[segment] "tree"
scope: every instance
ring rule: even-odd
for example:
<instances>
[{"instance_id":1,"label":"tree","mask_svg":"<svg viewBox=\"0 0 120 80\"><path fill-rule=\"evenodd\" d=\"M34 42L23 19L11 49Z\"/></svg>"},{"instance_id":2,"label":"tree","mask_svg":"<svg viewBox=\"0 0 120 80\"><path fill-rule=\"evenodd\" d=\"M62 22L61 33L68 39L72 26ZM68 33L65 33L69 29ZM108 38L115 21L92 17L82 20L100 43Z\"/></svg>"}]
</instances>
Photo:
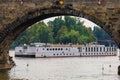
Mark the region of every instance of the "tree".
<instances>
[{"instance_id":1,"label":"tree","mask_svg":"<svg viewBox=\"0 0 120 80\"><path fill-rule=\"evenodd\" d=\"M40 26L38 30L37 28L37 35L39 42L48 43L52 43L53 41L53 36L51 28L44 23L43 22L38 25Z\"/></svg>"},{"instance_id":2,"label":"tree","mask_svg":"<svg viewBox=\"0 0 120 80\"><path fill-rule=\"evenodd\" d=\"M59 18L55 18L55 19L52 23L54 27L53 28L54 35L52 36L56 37L57 35L58 30L63 26L65 25L65 23L63 19L62 21L62 17L57 17Z\"/></svg>"},{"instance_id":3,"label":"tree","mask_svg":"<svg viewBox=\"0 0 120 80\"><path fill-rule=\"evenodd\" d=\"M27 30L20 34L20 35L13 44L12 47L18 46L18 45L27 43L28 44L36 42L49 43L62 43L66 44L70 43L77 44L75 43L85 44L96 41L97 40L95 36L92 32L91 28L86 28L83 24L83 22L77 21L74 17L66 16L65 16L63 20L62 17L55 18L55 20L47 22L49 23L47 24L45 24L45 23L41 21L42 22L37 22L37 23L29 27Z\"/></svg>"},{"instance_id":4,"label":"tree","mask_svg":"<svg viewBox=\"0 0 120 80\"><path fill-rule=\"evenodd\" d=\"M69 16L65 16L65 24L68 28L68 30L74 29L74 28L76 24L76 19Z\"/></svg>"},{"instance_id":5,"label":"tree","mask_svg":"<svg viewBox=\"0 0 120 80\"><path fill-rule=\"evenodd\" d=\"M56 41L56 43L63 43L62 40L62 36L66 35L68 32L68 30L66 26L62 26L57 33L57 35L55 39Z\"/></svg>"}]
</instances>

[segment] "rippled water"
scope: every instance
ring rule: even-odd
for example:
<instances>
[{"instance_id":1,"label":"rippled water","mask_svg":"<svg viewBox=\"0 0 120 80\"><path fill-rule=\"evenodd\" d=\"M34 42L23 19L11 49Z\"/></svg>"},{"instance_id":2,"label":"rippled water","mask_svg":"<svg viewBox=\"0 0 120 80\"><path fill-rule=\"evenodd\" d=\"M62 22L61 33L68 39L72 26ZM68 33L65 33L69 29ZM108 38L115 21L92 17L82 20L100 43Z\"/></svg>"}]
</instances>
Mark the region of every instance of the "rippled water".
<instances>
[{"instance_id":1,"label":"rippled water","mask_svg":"<svg viewBox=\"0 0 120 80\"><path fill-rule=\"evenodd\" d=\"M79 57L61 58L20 58L14 57L13 59L15 60L16 66L9 71L8 72L0 73L0 79L3 80L120 80L120 76L117 75L117 68L119 64L120 66L120 62L117 56L109 56L107 57ZM14 53L14 51L10 51L10 54L13 55Z\"/></svg>"}]
</instances>

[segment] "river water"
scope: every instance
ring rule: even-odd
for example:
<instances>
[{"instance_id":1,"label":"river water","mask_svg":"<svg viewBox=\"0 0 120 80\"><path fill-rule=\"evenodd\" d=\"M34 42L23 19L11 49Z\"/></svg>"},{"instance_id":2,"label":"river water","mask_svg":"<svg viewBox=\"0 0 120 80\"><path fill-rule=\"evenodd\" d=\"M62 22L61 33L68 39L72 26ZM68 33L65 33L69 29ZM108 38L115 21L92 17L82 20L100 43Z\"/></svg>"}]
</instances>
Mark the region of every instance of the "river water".
<instances>
[{"instance_id":1,"label":"river water","mask_svg":"<svg viewBox=\"0 0 120 80\"><path fill-rule=\"evenodd\" d=\"M23 58L13 57L14 60L16 64L16 66L10 70L5 72L0 72L0 80L120 80L120 76L117 75L117 69L119 64L120 66L120 61L118 57L119 56L108 56L106 57L78 57L60 58ZM10 51L10 55L14 56L14 51Z\"/></svg>"}]
</instances>

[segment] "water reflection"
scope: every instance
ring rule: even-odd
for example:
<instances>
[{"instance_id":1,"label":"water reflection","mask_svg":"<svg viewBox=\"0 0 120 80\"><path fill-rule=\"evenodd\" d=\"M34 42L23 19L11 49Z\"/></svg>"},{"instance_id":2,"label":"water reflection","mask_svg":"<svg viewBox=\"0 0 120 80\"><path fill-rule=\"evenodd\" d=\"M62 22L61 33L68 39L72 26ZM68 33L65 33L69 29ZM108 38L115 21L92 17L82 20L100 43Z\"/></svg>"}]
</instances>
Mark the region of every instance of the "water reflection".
<instances>
[{"instance_id":1,"label":"water reflection","mask_svg":"<svg viewBox=\"0 0 120 80\"><path fill-rule=\"evenodd\" d=\"M0 71L0 80L10 80L9 71Z\"/></svg>"}]
</instances>

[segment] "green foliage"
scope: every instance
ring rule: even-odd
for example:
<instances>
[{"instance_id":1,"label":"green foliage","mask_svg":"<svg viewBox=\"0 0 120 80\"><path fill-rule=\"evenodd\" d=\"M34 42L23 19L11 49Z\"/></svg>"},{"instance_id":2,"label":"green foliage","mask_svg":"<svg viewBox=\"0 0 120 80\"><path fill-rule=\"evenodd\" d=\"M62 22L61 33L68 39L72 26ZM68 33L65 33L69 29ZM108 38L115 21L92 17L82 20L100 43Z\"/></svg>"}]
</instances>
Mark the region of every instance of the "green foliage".
<instances>
[{"instance_id":1,"label":"green foliage","mask_svg":"<svg viewBox=\"0 0 120 80\"><path fill-rule=\"evenodd\" d=\"M65 24L69 30L74 29L74 28L76 24L76 19L69 16L65 16Z\"/></svg>"},{"instance_id":2,"label":"green foliage","mask_svg":"<svg viewBox=\"0 0 120 80\"><path fill-rule=\"evenodd\" d=\"M63 19L62 21L62 17L57 17L59 18L55 18L55 19L51 24L53 25L53 29L54 35L52 36L56 37L57 35L58 30L62 27L61 26L65 25L65 23Z\"/></svg>"},{"instance_id":3,"label":"green foliage","mask_svg":"<svg viewBox=\"0 0 120 80\"><path fill-rule=\"evenodd\" d=\"M35 24L29 27L27 30L20 34L20 35L13 44L12 47L18 46L18 45L26 43L28 44L31 43L36 42L51 43L65 43L63 44L71 43L75 44L77 43L84 44L96 41L97 40L93 33L92 32L91 28L86 28L83 24L83 22L78 21L74 18L69 16L65 16L63 20L62 17L55 18L55 20L47 22L49 23L47 24L46 24L43 22L38 22Z\"/></svg>"}]
</instances>

